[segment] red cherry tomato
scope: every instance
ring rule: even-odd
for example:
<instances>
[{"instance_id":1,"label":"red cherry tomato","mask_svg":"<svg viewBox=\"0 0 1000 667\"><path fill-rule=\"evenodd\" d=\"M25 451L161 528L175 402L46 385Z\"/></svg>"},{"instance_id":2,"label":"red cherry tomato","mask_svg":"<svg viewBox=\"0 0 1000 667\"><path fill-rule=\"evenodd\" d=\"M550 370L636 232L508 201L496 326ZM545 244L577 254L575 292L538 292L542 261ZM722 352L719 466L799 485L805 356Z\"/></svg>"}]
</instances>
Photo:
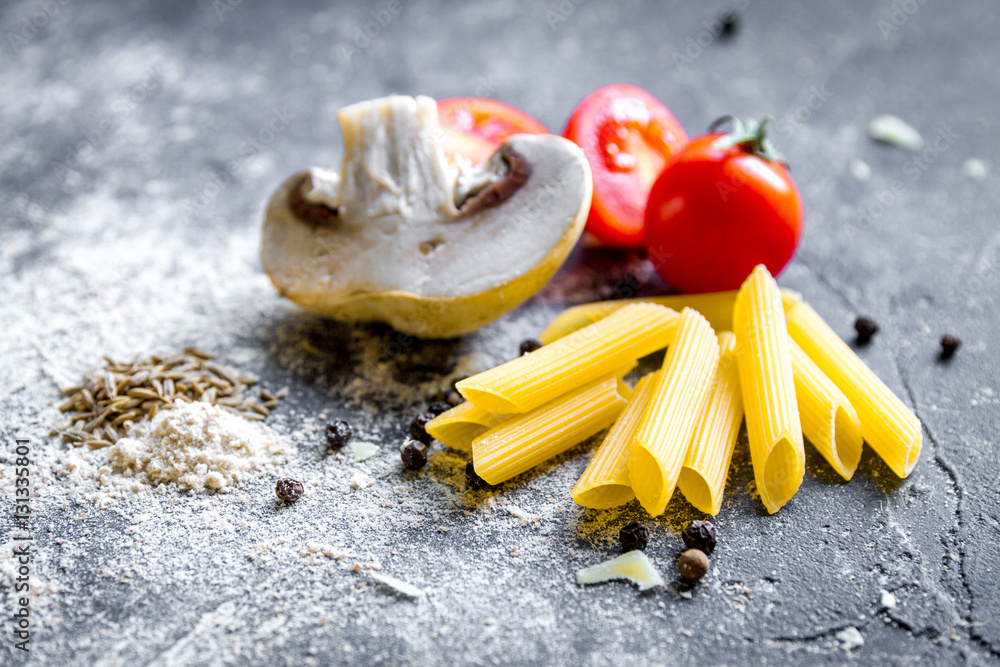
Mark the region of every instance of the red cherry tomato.
<instances>
[{"instance_id":1,"label":"red cherry tomato","mask_svg":"<svg viewBox=\"0 0 1000 667\"><path fill-rule=\"evenodd\" d=\"M590 164L593 176L593 199L586 229L604 245L632 249L643 245L644 210L650 189L670 157L682 148L688 138L683 128L667 107L648 91L631 84L615 84L598 89L583 99L574 110L562 134L582 148Z\"/></svg>"},{"instance_id":2,"label":"red cherry tomato","mask_svg":"<svg viewBox=\"0 0 1000 667\"><path fill-rule=\"evenodd\" d=\"M506 139L515 134L549 134L548 129L537 120L522 110L494 99L478 97L454 97L437 101L440 128L444 132L443 148L447 158L459 154L477 164L489 157Z\"/></svg>"},{"instance_id":3,"label":"red cherry tomato","mask_svg":"<svg viewBox=\"0 0 1000 667\"><path fill-rule=\"evenodd\" d=\"M737 289L757 264L763 263L773 275L777 275L791 259L801 237L803 214L801 197L785 166L765 138L763 129L754 127L739 134L708 134L695 138L666 167L651 190L645 216L647 253L661 277L673 287L692 293Z\"/></svg>"}]
</instances>

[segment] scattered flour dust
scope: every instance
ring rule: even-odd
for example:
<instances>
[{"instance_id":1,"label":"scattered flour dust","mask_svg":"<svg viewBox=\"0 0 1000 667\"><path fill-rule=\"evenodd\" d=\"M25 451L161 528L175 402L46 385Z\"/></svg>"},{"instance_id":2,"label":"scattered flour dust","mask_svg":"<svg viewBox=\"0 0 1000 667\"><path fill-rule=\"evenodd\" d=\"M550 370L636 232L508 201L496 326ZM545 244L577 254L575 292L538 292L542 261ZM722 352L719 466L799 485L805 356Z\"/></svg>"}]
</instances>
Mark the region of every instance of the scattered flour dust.
<instances>
[{"instance_id":1,"label":"scattered flour dust","mask_svg":"<svg viewBox=\"0 0 1000 667\"><path fill-rule=\"evenodd\" d=\"M107 462L95 470L101 488L112 493L99 494L95 499L102 506L107 506L117 490L141 491L173 483L183 491L225 491L242 483L258 472L275 470L273 466L286 458L289 451L283 438L266 426L243 418L216 406L200 402L178 402L175 408L160 412L149 422L143 422L133 428L129 435L107 449Z\"/></svg>"}]
</instances>

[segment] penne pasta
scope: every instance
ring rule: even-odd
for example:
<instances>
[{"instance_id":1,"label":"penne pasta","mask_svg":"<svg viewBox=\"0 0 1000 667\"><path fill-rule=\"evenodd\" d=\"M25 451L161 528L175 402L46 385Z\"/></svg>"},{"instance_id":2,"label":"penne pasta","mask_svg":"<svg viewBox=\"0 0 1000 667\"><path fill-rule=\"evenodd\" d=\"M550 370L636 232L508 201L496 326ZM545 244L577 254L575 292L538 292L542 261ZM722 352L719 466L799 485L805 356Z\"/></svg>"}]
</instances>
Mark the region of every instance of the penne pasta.
<instances>
[{"instance_id":1,"label":"penne pasta","mask_svg":"<svg viewBox=\"0 0 1000 667\"><path fill-rule=\"evenodd\" d=\"M805 436L835 470L839 474L848 481L852 478L859 462L862 450L861 426L857 413L842 391L823 373L794 340L789 339L797 403L803 432Z\"/></svg>"},{"instance_id":2,"label":"penne pasta","mask_svg":"<svg viewBox=\"0 0 1000 667\"><path fill-rule=\"evenodd\" d=\"M442 413L426 424L426 431L431 437L452 448L464 451L471 451L472 441L477 437L491 428L503 422L508 416L489 412L477 407L470 402L466 401Z\"/></svg>"},{"instance_id":3,"label":"penne pasta","mask_svg":"<svg viewBox=\"0 0 1000 667\"><path fill-rule=\"evenodd\" d=\"M714 329L719 331L732 329L732 311L737 292L735 290L702 294L684 294L655 297L616 300L582 304L563 311L538 337L541 342L548 344L593 323L598 321L627 305L638 303L653 303L670 308L678 312L687 306L700 312ZM801 300L801 296L793 290L781 289L783 304L786 311Z\"/></svg>"},{"instance_id":4,"label":"penne pasta","mask_svg":"<svg viewBox=\"0 0 1000 667\"><path fill-rule=\"evenodd\" d=\"M717 515L721 508L722 497L731 460L744 415L743 401L739 379L739 372L736 354L736 336L730 332L719 333L720 358L702 417L678 479L678 487L690 503L699 510L708 514Z\"/></svg>"},{"instance_id":5,"label":"penne pasta","mask_svg":"<svg viewBox=\"0 0 1000 667\"><path fill-rule=\"evenodd\" d=\"M579 505L594 509L606 509L622 505L632 500L635 496L630 484L626 463L634 434L656 386L660 371L645 375L637 384L628 405L619 416L572 490L573 500Z\"/></svg>"},{"instance_id":6,"label":"penne pasta","mask_svg":"<svg viewBox=\"0 0 1000 667\"><path fill-rule=\"evenodd\" d=\"M632 304L597 322L542 348L457 383L457 389L464 397L483 409L503 414L527 412L585 384L606 376L622 366L668 345L672 337L672 328L678 316L676 312L656 304Z\"/></svg>"},{"instance_id":7,"label":"penne pasta","mask_svg":"<svg viewBox=\"0 0 1000 667\"><path fill-rule=\"evenodd\" d=\"M526 414L515 417L477 437L472 444L474 470L489 484L499 484L559 454L611 425L625 407L631 394L629 387L616 376L596 381L548 403Z\"/></svg>"},{"instance_id":8,"label":"penne pasta","mask_svg":"<svg viewBox=\"0 0 1000 667\"><path fill-rule=\"evenodd\" d=\"M757 265L741 288L734 307L733 321L737 342L737 358L755 480L765 508L772 514L786 504L797 491L804 475L804 455L801 426L797 407L789 341L778 287L764 265Z\"/></svg>"},{"instance_id":9,"label":"penne pasta","mask_svg":"<svg viewBox=\"0 0 1000 667\"><path fill-rule=\"evenodd\" d=\"M656 516L662 513L671 497L704 406L710 384L719 361L719 347L717 339L706 319L693 309L685 308L679 318L676 337L667 354L655 388L634 435L627 462L630 483L637 499L650 515Z\"/></svg>"},{"instance_id":10,"label":"penne pasta","mask_svg":"<svg viewBox=\"0 0 1000 667\"><path fill-rule=\"evenodd\" d=\"M791 337L826 376L840 389L857 412L863 438L899 477L907 477L916 463L922 446L921 424L915 415L864 363L851 349L820 317L809 305L803 302L790 311L788 319L788 331Z\"/></svg>"}]
</instances>

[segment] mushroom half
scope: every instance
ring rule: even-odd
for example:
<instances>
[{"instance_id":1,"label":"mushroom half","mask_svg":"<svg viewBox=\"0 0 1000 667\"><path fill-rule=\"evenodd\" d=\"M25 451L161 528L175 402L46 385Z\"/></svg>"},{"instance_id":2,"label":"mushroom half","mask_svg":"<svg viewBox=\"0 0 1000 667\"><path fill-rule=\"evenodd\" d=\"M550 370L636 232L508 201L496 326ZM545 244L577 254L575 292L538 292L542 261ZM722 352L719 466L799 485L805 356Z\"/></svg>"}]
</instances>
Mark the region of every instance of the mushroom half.
<instances>
[{"instance_id":1,"label":"mushroom half","mask_svg":"<svg viewBox=\"0 0 1000 667\"><path fill-rule=\"evenodd\" d=\"M450 165L440 147L436 102L428 97L391 96L347 106L338 113L346 148L340 173L314 168L291 177L273 194L264 219L262 264L279 293L305 308L343 321L383 321L403 332L427 338L456 336L476 330L514 308L536 292L560 267L582 233L592 194L590 169L581 149L570 141L551 135L517 135L507 140L482 166Z\"/></svg>"}]
</instances>

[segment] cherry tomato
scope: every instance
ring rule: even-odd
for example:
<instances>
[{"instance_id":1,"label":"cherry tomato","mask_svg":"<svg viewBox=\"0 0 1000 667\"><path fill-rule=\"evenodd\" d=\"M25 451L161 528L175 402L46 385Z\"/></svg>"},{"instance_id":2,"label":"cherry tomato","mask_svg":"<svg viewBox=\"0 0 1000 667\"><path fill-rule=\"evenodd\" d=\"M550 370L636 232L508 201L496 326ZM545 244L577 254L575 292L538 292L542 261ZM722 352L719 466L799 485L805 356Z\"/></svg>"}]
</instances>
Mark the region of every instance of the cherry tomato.
<instances>
[{"instance_id":1,"label":"cherry tomato","mask_svg":"<svg viewBox=\"0 0 1000 667\"><path fill-rule=\"evenodd\" d=\"M650 189L667 162L689 140L684 129L666 106L648 91L631 84L615 84L598 89L583 99L574 110L562 134L582 148L590 164L593 176L593 199L586 229L604 245L625 248L641 247L643 243L644 211Z\"/></svg>"},{"instance_id":2,"label":"cherry tomato","mask_svg":"<svg viewBox=\"0 0 1000 667\"><path fill-rule=\"evenodd\" d=\"M476 164L486 159L509 137L516 134L549 134L548 129L537 120L525 112L510 105L490 98L476 97L454 97L437 101L440 127L443 133L443 148L446 156L461 155Z\"/></svg>"},{"instance_id":3,"label":"cherry tomato","mask_svg":"<svg viewBox=\"0 0 1000 667\"><path fill-rule=\"evenodd\" d=\"M766 120L761 126L737 127L729 134L710 133L693 139L665 168L651 189L645 216L647 253L661 277L673 287L692 293L737 289L757 264L763 263L773 275L777 275L791 259L801 237L803 214L802 200L789 172L766 137Z\"/></svg>"}]
</instances>

